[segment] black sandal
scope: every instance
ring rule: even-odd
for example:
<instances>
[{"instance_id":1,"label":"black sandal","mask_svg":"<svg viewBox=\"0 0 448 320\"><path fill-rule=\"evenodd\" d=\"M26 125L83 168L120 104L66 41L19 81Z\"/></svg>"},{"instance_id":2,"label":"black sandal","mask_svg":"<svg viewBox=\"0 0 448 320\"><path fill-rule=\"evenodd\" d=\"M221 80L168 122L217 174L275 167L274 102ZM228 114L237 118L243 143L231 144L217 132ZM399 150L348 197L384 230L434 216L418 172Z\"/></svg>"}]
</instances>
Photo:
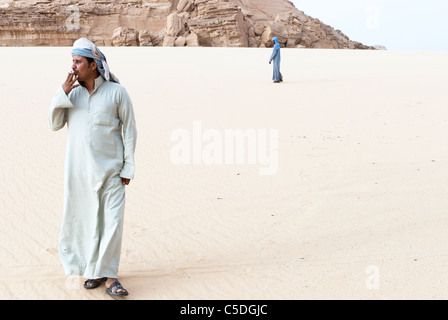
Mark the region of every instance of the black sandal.
<instances>
[{"instance_id":1,"label":"black sandal","mask_svg":"<svg viewBox=\"0 0 448 320\"><path fill-rule=\"evenodd\" d=\"M107 280L106 276L105 278L95 279L89 279L85 281L84 286L85 289L92 289L96 288L101 285L101 284Z\"/></svg>"},{"instance_id":2,"label":"black sandal","mask_svg":"<svg viewBox=\"0 0 448 320\"><path fill-rule=\"evenodd\" d=\"M116 281L112 283L109 288L106 288L106 291L109 295L114 296L127 296L128 294L127 290L123 288L119 281ZM121 289L125 291L123 292L116 292Z\"/></svg>"}]
</instances>

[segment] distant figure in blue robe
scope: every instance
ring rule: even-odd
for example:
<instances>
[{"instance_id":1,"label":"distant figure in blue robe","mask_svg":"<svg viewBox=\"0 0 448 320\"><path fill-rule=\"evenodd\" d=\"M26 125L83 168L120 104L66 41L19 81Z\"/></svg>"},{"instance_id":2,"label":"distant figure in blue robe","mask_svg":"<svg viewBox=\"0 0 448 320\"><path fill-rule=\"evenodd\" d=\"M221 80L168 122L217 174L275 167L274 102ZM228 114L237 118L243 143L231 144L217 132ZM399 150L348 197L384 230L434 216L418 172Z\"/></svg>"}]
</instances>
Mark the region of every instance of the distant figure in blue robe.
<instances>
[{"instance_id":1,"label":"distant figure in blue robe","mask_svg":"<svg viewBox=\"0 0 448 320\"><path fill-rule=\"evenodd\" d=\"M273 51L269 61L269 65L273 61L274 61L273 68L273 79L274 83L279 83L283 81L283 77L280 71L280 63L281 59L280 50L280 45L277 37L275 37L271 40L275 42L274 45Z\"/></svg>"}]
</instances>

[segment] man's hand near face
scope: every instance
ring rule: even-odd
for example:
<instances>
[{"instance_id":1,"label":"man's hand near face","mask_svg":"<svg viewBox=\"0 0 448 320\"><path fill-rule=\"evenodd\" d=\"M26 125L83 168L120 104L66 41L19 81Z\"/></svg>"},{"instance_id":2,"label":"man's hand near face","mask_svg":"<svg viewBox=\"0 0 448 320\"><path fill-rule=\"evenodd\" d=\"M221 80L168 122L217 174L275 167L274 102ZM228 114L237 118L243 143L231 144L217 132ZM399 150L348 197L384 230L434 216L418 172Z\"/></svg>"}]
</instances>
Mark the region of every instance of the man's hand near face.
<instances>
[{"instance_id":1,"label":"man's hand near face","mask_svg":"<svg viewBox=\"0 0 448 320\"><path fill-rule=\"evenodd\" d=\"M62 87L64 91L67 95L75 88L79 86L79 84L74 85L76 84L75 83L78 79L78 73L75 71L71 71L73 72L69 72L67 77L65 81L62 85Z\"/></svg>"}]
</instances>

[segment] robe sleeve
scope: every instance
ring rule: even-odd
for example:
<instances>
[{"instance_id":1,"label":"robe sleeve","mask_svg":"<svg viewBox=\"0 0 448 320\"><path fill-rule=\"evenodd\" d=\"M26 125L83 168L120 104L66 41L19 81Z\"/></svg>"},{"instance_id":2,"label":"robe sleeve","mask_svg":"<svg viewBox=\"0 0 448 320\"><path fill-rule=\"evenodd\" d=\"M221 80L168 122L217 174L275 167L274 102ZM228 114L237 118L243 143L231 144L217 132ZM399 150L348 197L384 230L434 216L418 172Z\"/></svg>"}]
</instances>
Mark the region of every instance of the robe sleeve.
<instances>
[{"instance_id":1,"label":"robe sleeve","mask_svg":"<svg viewBox=\"0 0 448 320\"><path fill-rule=\"evenodd\" d=\"M123 134L124 156L124 164L122 169L120 173L120 177L130 179L134 178L135 163L134 162L134 154L136 146L137 132L132 103L126 89L122 88L121 101L118 107L118 114L123 126Z\"/></svg>"},{"instance_id":2,"label":"robe sleeve","mask_svg":"<svg viewBox=\"0 0 448 320\"><path fill-rule=\"evenodd\" d=\"M274 48L271 56L269 61L271 62L276 56L279 50L274 44Z\"/></svg>"},{"instance_id":3,"label":"robe sleeve","mask_svg":"<svg viewBox=\"0 0 448 320\"><path fill-rule=\"evenodd\" d=\"M67 108L73 108L74 106L67 95L65 93L61 86L53 98L49 113L49 118L50 128L54 131L59 130L64 127L67 121Z\"/></svg>"}]
</instances>

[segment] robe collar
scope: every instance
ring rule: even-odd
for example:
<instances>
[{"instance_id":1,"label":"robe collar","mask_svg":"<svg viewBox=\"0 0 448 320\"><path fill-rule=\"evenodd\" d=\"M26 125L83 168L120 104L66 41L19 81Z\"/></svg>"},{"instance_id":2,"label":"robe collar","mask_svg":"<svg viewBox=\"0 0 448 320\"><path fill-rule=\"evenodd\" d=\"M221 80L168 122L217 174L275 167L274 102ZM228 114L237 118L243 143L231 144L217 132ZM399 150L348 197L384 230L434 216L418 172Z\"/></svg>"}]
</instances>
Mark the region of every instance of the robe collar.
<instances>
[{"instance_id":1,"label":"robe collar","mask_svg":"<svg viewBox=\"0 0 448 320\"><path fill-rule=\"evenodd\" d=\"M105 82L105 80L100 74L94 81L94 89L91 94L92 94L96 91L97 91L100 86ZM83 87L87 90L84 86L81 87Z\"/></svg>"},{"instance_id":2,"label":"robe collar","mask_svg":"<svg viewBox=\"0 0 448 320\"><path fill-rule=\"evenodd\" d=\"M105 80L100 74L95 80L95 86L94 91L96 91L105 81Z\"/></svg>"}]
</instances>

